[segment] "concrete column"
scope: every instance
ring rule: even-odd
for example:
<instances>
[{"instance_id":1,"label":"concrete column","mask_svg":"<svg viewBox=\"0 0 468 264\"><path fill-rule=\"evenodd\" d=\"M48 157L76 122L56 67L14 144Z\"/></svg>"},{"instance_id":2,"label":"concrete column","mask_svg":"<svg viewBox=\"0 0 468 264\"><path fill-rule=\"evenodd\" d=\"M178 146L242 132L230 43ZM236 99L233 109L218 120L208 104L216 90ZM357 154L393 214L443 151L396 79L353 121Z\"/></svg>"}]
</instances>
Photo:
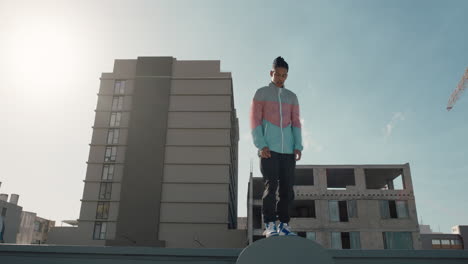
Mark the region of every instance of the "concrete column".
<instances>
[{"instance_id":1,"label":"concrete column","mask_svg":"<svg viewBox=\"0 0 468 264\"><path fill-rule=\"evenodd\" d=\"M316 184L318 187L319 193L325 193L327 189L327 180L326 169L324 168L319 168L314 171L314 178L316 174L317 175L315 179Z\"/></svg>"},{"instance_id":2,"label":"concrete column","mask_svg":"<svg viewBox=\"0 0 468 264\"><path fill-rule=\"evenodd\" d=\"M366 185L364 168L355 168L354 172L355 178L356 189L359 191L365 191L366 189Z\"/></svg>"},{"instance_id":3,"label":"concrete column","mask_svg":"<svg viewBox=\"0 0 468 264\"><path fill-rule=\"evenodd\" d=\"M328 226L329 220L328 200L324 200L320 199L315 201L316 207L316 217L321 226L318 227L322 228L326 226Z\"/></svg>"},{"instance_id":4,"label":"concrete column","mask_svg":"<svg viewBox=\"0 0 468 264\"><path fill-rule=\"evenodd\" d=\"M402 174L404 186L405 190L412 191L413 191L413 186L411 174L410 170L409 163L406 163L403 169L403 176Z\"/></svg>"},{"instance_id":5,"label":"concrete column","mask_svg":"<svg viewBox=\"0 0 468 264\"><path fill-rule=\"evenodd\" d=\"M162 184L163 180L167 126L171 80L168 76L172 76L173 57L139 57L136 64L135 89L133 95L133 106L131 112L131 118L129 123L128 144L125 154L125 164L121 187L121 199L119 205L115 240L106 240L106 246L142 246L165 247L165 241L158 240L160 219Z\"/></svg>"}]
</instances>

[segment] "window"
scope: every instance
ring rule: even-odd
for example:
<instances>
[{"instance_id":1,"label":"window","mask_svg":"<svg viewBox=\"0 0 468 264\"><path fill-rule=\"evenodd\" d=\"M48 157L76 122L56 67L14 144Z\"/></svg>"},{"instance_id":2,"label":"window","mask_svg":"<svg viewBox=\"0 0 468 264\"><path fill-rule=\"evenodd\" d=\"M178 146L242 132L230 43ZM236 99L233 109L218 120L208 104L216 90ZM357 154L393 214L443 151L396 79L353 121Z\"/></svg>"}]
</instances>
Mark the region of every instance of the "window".
<instances>
[{"instance_id":1,"label":"window","mask_svg":"<svg viewBox=\"0 0 468 264\"><path fill-rule=\"evenodd\" d=\"M373 168L364 170L365 175L366 187L368 189L391 190L401 190L405 189L404 177L403 176L403 168L379 168L377 169Z\"/></svg>"},{"instance_id":2,"label":"window","mask_svg":"<svg viewBox=\"0 0 468 264\"><path fill-rule=\"evenodd\" d=\"M313 200L294 200L291 207L290 211L290 215L291 217L300 218L314 218L316 217L315 208L315 201Z\"/></svg>"},{"instance_id":3,"label":"window","mask_svg":"<svg viewBox=\"0 0 468 264\"><path fill-rule=\"evenodd\" d=\"M357 202L356 200L348 200L347 203L348 216L351 218L356 218L358 217Z\"/></svg>"},{"instance_id":4,"label":"window","mask_svg":"<svg viewBox=\"0 0 468 264\"><path fill-rule=\"evenodd\" d=\"M306 238L310 240L316 241L316 232L306 232Z\"/></svg>"},{"instance_id":5,"label":"window","mask_svg":"<svg viewBox=\"0 0 468 264\"><path fill-rule=\"evenodd\" d=\"M450 247L450 240L448 239L441 239L441 248L445 249L449 249Z\"/></svg>"},{"instance_id":6,"label":"window","mask_svg":"<svg viewBox=\"0 0 468 264\"><path fill-rule=\"evenodd\" d=\"M396 201L396 205L397 215L398 218L407 218L409 217L408 213L407 202L405 201Z\"/></svg>"},{"instance_id":7,"label":"window","mask_svg":"<svg viewBox=\"0 0 468 264\"><path fill-rule=\"evenodd\" d=\"M333 168L329 169L326 169L327 179L327 189L330 190L346 190L347 185L348 186L354 186L355 184L355 180L354 169L350 168Z\"/></svg>"},{"instance_id":8,"label":"window","mask_svg":"<svg viewBox=\"0 0 468 264\"><path fill-rule=\"evenodd\" d=\"M34 231L37 232L41 232L41 223L39 221L35 221L34 224Z\"/></svg>"},{"instance_id":9,"label":"window","mask_svg":"<svg viewBox=\"0 0 468 264\"><path fill-rule=\"evenodd\" d=\"M30 243L33 244L41 244L42 243L41 240L36 240L38 239L34 240Z\"/></svg>"},{"instance_id":10,"label":"window","mask_svg":"<svg viewBox=\"0 0 468 264\"><path fill-rule=\"evenodd\" d=\"M342 249L341 234L340 232L331 232L331 245L332 249Z\"/></svg>"},{"instance_id":11,"label":"window","mask_svg":"<svg viewBox=\"0 0 468 264\"><path fill-rule=\"evenodd\" d=\"M126 81L124 80L116 80L114 86L114 94L123 94L125 93L125 89Z\"/></svg>"},{"instance_id":12,"label":"window","mask_svg":"<svg viewBox=\"0 0 468 264\"><path fill-rule=\"evenodd\" d=\"M432 248L437 249L441 248L441 241L438 239L432 239Z\"/></svg>"},{"instance_id":13,"label":"window","mask_svg":"<svg viewBox=\"0 0 468 264\"><path fill-rule=\"evenodd\" d=\"M103 200L107 200L111 199L111 195L112 183L108 182L103 182L100 184L99 199Z\"/></svg>"},{"instance_id":14,"label":"window","mask_svg":"<svg viewBox=\"0 0 468 264\"><path fill-rule=\"evenodd\" d=\"M96 215L96 219L107 219L108 217L109 212L110 202L98 202Z\"/></svg>"},{"instance_id":15,"label":"window","mask_svg":"<svg viewBox=\"0 0 468 264\"><path fill-rule=\"evenodd\" d=\"M103 180L111 180L113 179L114 169L114 164L105 164L104 166L103 164L102 179Z\"/></svg>"},{"instance_id":16,"label":"window","mask_svg":"<svg viewBox=\"0 0 468 264\"><path fill-rule=\"evenodd\" d=\"M348 219L347 202L345 201L338 201L339 215L339 221L342 222L348 222L349 218Z\"/></svg>"},{"instance_id":17,"label":"window","mask_svg":"<svg viewBox=\"0 0 468 264\"><path fill-rule=\"evenodd\" d=\"M413 249L413 245L412 236L411 232L383 232L384 246L385 249Z\"/></svg>"},{"instance_id":18,"label":"window","mask_svg":"<svg viewBox=\"0 0 468 264\"><path fill-rule=\"evenodd\" d=\"M113 97L112 106L112 110L122 110L123 106L123 102L124 98L123 96L115 96Z\"/></svg>"},{"instance_id":19,"label":"window","mask_svg":"<svg viewBox=\"0 0 468 264\"><path fill-rule=\"evenodd\" d=\"M330 200L329 203L329 209L330 221L336 222L341 221L347 221L348 219L347 210L346 212L343 208L343 203L341 203L346 201L342 201Z\"/></svg>"},{"instance_id":20,"label":"window","mask_svg":"<svg viewBox=\"0 0 468 264\"><path fill-rule=\"evenodd\" d=\"M262 207L257 205L254 205L253 208L253 227L254 229L258 229L262 228Z\"/></svg>"},{"instance_id":21,"label":"window","mask_svg":"<svg viewBox=\"0 0 468 264\"><path fill-rule=\"evenodd\" d=\"M350 249L350 236L349 232L341 232L341 245L342 249Z\"/></svg>"},{"instance_id":22,"label":"window","mask_svg":"<svg viewBox=\"0 0 468 264\"><path fill-rule=\"evenodd\" d=\"M394 201L388 201L388 205L390 214L390 218L398 218L396 206L396 202Z\"/></svg>"},{"instance_id":23,"label":"window","mask_svg":"<svg viewBox=\"0 0 468 264\"><path fill-rule=\"evenodd\" d=\"M447 239L432 239L432 248L435 249L463 249L463 246L461 240L457 239L451 239L445 238Z\"/></svg>"},{"instance_id":24,"label":"window","mask_svg":"<svg viewBox=\"0 0 468 264\"><path fill-rule=\"evenodd\" d=\"M361 249L360 238L360 233L358 232L349 232L350 236L350 245L351 249Z\"/></svg>"},{"instance_id":25,"label":"window","mask_svg":"<svg viewBox=\"0 0 468 264\"><path fill-rule=\"evenodd\" d=\"M408 218L409 216L408 212L407 203L406 201L405 201L383 200L380 200L380 207L381 215L383 219L394 218Z\"/></svg>"},{"instance_id":26,"label":"window","mask_svg":"<svg viewBox=\"0 0 468 264\"><path fill-rule=\"evenodd\" d=\"M107 223L105 222L95 222L93 238L95 240L104 240L106 236Z\"/></svg>"},{"instance_id":27,"label":"window","mask_svg":"<svg viewBox=\"0 0 468 264\"><path fill-rule=\"evenodd\" d=\"M8 209L4 207L3 209L2 207L1 215L2 217L6 217L7 210Z\"/></svg>"},{"instance_id":28,"label":"window","mask_svg":"<svg viewBox=\"0 0 468 264\"><path fill-rule=\"evenodd\" d=\"M119 134L119 129L109 129L108 131L107 144L118 144Z\"/></svg>"},{"instance_id":29,"label":"window","mask_svg":"<svg viewBox=\"0 0 468 264\"><path fill-rule=\"evenodd\" d=\"M295 181L294 184L296 186L310 186L314 185L314 176L313 169L297 169L295 170L294 181Z\"/></svg>"},{"instance_id":30,"label":"window","mask_svg":"<svg viewBox=\"0 0 468 264\"><path fill-rule=\"evenodd\" d=\"M330 221L341 222L348 222L349 218L353 218L357 217L357 200L342 201L330 200L329 203L329 211Z\"/></svg>"},{"instance_id":31,"label":"window","mask_svg":"<svg viewBox=\"0 0 468 264\"><path fill-rule=\"evenodd\" d=\"M361 248L360 241L360 237L359 232L331 232L331 236L332 246L333 249L359 249Z\"/></svg>"},{"instance_id":32,"label":"window","mask_svg":"<svg viewBox=\"0 0 468 264\"><path fill-rule=\"evenodd\" d=\"M264 187L265 189L263 182L261 178L259 180L255 177L253 180L253 194L252 192L253 199L262 199L263 193Z\"/></svg>"},{"instance_id":33,"label":"window","mask_svg":"<svg viewBox=\"0 0 468 264\"><path fill-rule=\"evenodd\" d=\"M452 241L451 239L451 248L454 249L463 249L462 241L457 239L453 239Z\"/></svg>"},{"instance_id":34,"label":"window","mask_svg":"<svg viewBox=\"0 0 468 264\"><path fill-rule=\"evenodd\" d=\"M105 153L105 157L104 161L107 162L114 162L116 161L117 147L106 147Z\"/></svg>"},{"instance_id":35,"label":"window","mask_svg":"<svg viewBox=\"0 0 468 264\"><path fill-rule=\"evenodd\" d=\"M306 236L306 232L300 231L296 233L298 234L297 235L300 237L301 237L305 238Z\"/></svg>"},{"instance_id":36,"label":"window","mask_svg":"<svg viewBox=\"0 0 468 264\"><path fill-rule=\"evenodd\" d=\"M110 126L112 127L116 127L120 126L121 118L121 113L112 113L111 115L110 122Z\"/></svg>"}]
</instances>

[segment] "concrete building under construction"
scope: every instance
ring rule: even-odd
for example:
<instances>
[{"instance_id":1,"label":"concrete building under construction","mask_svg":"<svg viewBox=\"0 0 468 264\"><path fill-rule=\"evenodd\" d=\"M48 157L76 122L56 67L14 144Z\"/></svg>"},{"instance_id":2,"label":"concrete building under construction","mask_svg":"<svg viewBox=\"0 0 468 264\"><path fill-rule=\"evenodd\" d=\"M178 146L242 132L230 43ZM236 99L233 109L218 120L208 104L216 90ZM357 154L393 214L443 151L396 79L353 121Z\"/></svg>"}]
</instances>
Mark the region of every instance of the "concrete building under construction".
<instances>
[{"instance_id":1,"label":"concrete building under construction","mask_svg":"<svg viewBox=\"0 0 468 264\"><path fill-rule=\"evenodd\" d=\"M412 182L409 163L398 165L298 165L296 169L294 190L295 194L295 200L291 207L291 228L301 236L314 240L326 248L335 249L421 249L421 243ZM250 243L261 238L264 226L262 215L262 197L264 188L262 178L251 176L249 180L247 229Z\"/></svg>"}]
</instances>

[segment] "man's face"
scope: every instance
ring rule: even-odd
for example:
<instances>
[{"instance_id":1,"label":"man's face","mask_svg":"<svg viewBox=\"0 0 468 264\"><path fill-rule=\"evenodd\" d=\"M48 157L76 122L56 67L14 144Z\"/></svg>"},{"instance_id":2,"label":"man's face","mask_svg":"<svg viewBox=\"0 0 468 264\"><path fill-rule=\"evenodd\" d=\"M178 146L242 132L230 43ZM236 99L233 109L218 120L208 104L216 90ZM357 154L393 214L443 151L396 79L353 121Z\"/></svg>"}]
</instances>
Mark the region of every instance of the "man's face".
<instances>
[{"instance_id":1,"label":"man's face","mask_svg":"<svg viewBox=\"0 0 468 264\"><path fill-rule=\"evenodd\" d=\"M283 87L288 75L288 71L286 68L280 67L278 67L273 70L270 71L271 81L278 87Z\"/></svg>"}]
</instances>

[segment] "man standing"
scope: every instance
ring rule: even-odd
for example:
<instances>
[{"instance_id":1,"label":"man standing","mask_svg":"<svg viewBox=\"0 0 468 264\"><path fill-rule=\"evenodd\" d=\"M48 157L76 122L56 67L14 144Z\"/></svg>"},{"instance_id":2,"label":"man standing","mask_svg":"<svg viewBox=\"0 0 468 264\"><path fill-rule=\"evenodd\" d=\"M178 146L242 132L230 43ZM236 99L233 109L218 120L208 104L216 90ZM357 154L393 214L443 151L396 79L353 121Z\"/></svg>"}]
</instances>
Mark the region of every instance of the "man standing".
<instances>
[{"instance_id":1,"label":"man standing","mask_svg":"<svg viewBox=\"0 0 468 264\"><path fill-rule=\"evenodd\" d=\"M270 72L271 80L269 85L258 89L255 94L252 105L250 118L253 140L255 145L259 151L260 167L264 184L263 203L262 212L265 224L265 230L263 234L267 237L282 235L297 235L290 230L288 223L290 222L289 208L295 198L293 189L296 161L300 160L303 151L299 110L299 105L297 97L293 92L285 88L284 84L288 76L289 66L282 57L277 57L274 61ZM276 192L279 185L279 202L276 201ZM276 219L280 222L277 228Z\"/></svg>"}]
</instances>

